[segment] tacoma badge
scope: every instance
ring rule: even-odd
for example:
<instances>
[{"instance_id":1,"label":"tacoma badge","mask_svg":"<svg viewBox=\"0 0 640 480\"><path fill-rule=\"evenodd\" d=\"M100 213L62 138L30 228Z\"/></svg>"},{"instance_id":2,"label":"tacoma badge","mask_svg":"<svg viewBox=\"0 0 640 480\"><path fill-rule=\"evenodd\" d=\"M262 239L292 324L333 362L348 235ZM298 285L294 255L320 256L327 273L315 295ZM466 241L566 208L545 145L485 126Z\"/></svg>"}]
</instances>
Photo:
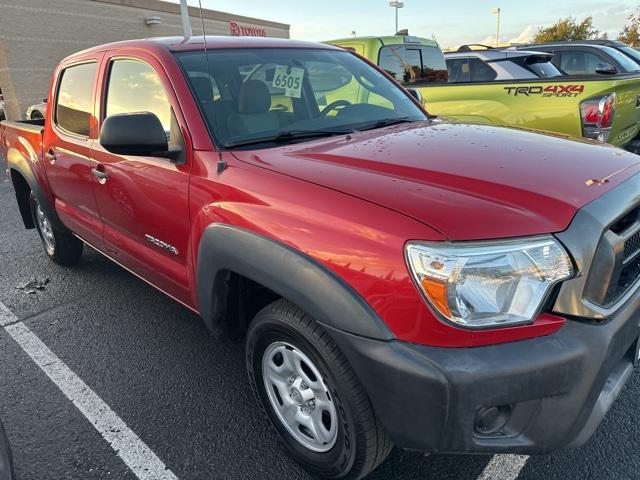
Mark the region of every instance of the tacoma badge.
<instances>
[{"instance_id":1,"label":"tacoma badge","mask_svg":"<svg viewBox=\"0 0 640 480\"><path fill-rule=\"evenodd\" d=\"M145 234L145 239L152 244L170 252L174 254L174 255L178 255L179 253L177 249L175 247L152 236L147 234Z\"/></svg>"}]
</instances>

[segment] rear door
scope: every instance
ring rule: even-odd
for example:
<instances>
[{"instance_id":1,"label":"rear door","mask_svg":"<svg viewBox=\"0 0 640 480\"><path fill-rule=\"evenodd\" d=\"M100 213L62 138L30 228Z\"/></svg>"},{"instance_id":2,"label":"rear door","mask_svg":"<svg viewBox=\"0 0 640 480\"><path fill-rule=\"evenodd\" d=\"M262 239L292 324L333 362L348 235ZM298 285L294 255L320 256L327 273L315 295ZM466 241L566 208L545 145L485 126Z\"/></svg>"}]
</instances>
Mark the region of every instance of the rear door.
<instances>
[{"instance_id":1,"label":"rear door","mask_svg":"<svg viewBox=\"0 0 640 480\"><path fill-rule=\"evenodd\" d=\"M91 147L96 136L96 121L94 109L94 99L99 57L78 60L73 63L62 66L58 73L51 107L47 113L48 122L51 127L46 129L43 141L46 174L52 191L56 210L63 223L75 233L96 247L100 247L102 239L102 228L93 191L90 162Z\"/></svg>"},{"instance_id":2,"label":"rear door","mask_svg":"<svg viewBox=\"0 0 640 480\"><path fill-rule=\"evenodd\" d=\"M170 82L161 65L153 56L141 56L137 51L116 56L107 55L103 63L102 95L100 103L101 121L112 115L136 112L150 112L155 114L164 126L170 146L183 148L182 157L176 161L158 157L116 155L106 151L97 140L93 150L92 166L107 177L93 183L101 220L104 225L105 252L121 264L179 301L188 304L191 298L188 285L187 262L189 256L190 218L188 205L190 150L185 143L187 136L186 126L178 108Z\"/></svg>"}]
</instances>

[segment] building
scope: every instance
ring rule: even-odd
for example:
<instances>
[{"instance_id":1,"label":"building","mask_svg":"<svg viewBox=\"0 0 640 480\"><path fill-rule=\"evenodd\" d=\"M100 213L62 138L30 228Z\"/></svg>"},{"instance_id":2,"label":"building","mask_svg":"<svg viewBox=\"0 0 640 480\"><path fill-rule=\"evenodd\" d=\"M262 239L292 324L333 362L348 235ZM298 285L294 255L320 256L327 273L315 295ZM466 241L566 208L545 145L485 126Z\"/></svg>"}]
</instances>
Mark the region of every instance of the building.
<instances>
[{"instance_id":1,"label":"building","mask_svg":"<svg viewBox=\"0 0 640 480\"><path fill-rule=\"evenodd\" d=\"M58 62L71 53L93 46L114 41L161 36L183 35L183 30L179 4L156 0L0 0L0 89L4 95L6 116L10 119L21 119L29 105L40 102L48 93L51 75ZM206 35L239 35L289 38L289 25L210 10L202 10ZM199 8L189 7L194 36L202 34Z\"/></svg>"}]
</instances>

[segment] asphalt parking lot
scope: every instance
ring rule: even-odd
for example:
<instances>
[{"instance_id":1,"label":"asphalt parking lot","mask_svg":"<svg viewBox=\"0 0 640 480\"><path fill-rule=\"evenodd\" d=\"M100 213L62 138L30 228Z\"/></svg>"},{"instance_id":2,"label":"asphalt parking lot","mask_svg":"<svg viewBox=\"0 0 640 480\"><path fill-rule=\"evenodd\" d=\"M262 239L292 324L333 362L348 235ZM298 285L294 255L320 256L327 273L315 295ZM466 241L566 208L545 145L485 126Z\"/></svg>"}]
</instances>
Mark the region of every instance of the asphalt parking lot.
<instances>
[{"instance_id":1,"label":"asphalt parking lot","mask_svg":"<svg viewBox=\"0 0 640 480\"><path fill-rule=\"evenodd\" d=\"M2 174L0 184L0 301L32 332L120 418L178 479L303 479L309 477L286 456L262 414L246 381L242 345L220 343L209 337L199 318L89 248L79 266L69 270L53 265L42 252L37 233L22 228L9 180ZM4 328L0 328L0 414L13 448L18 480L76 479L134 479L138 478L100 433ZM423 455L397 451L369 478L376 479L554 479L559 478L594 479L635 479L640 477L640 453L637 448L640 428L636 413L640 410L640 376L635 375L588 446L579 450L526 459L512 457ZM31 294L20 288L33 279L49 280L44 289Z\"/></svg>"}]
</instances>

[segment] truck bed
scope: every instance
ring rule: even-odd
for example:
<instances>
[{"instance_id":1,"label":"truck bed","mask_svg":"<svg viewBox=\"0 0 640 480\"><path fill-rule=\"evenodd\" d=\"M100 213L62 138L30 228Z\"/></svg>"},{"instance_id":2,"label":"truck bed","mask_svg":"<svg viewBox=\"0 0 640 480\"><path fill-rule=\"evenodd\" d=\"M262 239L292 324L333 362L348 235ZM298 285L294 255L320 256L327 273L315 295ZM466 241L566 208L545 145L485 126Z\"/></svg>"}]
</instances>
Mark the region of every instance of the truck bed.
<instances>
[{"instance_id":1,"label":"truck bed","mask_svg":"<svg viewBox=\"0 0 640 480\"><path fill-rule=\"evenodd\" d=\"M579 104L584 100L616 92L615 114L609 143L622 147L638 135L640 128L640 116L637 109L640 96L640 75L625 74L602 78L570 76L546 79L533 79L435 85L420 89L429 113L461 121L511 126L557 133L577 137L582 136L582 125Z\"/></svg>"},{"instance_id":2,"label":"truck bed","mask_svg":"<svg viewBox=\"0 0 640 480\"><path fill-rule=\"evenodd\" d=\"M42 154L42 137L45 126L45 119L37 119L35 120L29 120L15 121L5 120L0 122L0 156L6 159L12 149L19 151L25 158L29 158L32 162L41 160Z\"/></svg>"}]
</instances>

